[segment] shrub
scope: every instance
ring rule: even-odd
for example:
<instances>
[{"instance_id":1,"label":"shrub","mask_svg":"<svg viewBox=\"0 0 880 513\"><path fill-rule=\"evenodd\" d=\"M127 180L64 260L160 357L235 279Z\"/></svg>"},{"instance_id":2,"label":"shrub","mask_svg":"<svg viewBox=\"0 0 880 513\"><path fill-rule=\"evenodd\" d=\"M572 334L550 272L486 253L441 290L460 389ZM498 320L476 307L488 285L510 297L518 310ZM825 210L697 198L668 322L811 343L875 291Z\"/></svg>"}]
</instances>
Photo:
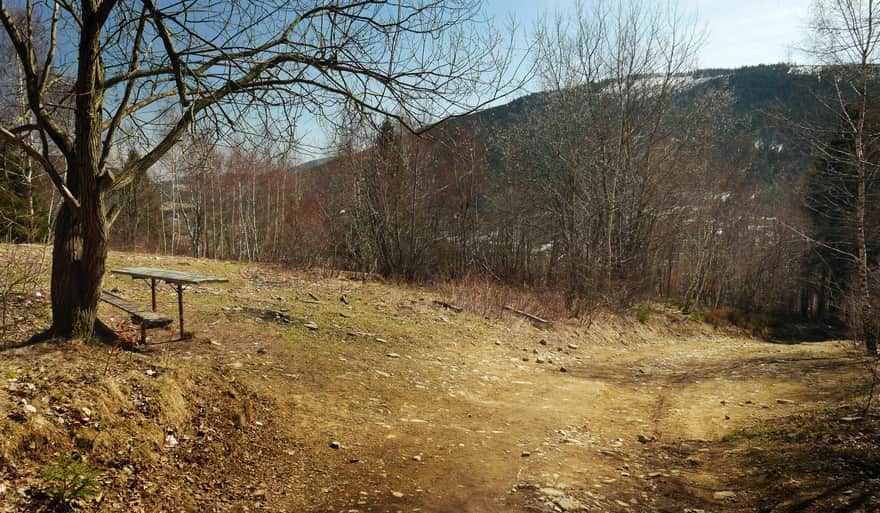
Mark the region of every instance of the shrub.
<instances>
[{"instance_id":1,"label":"shrub","mask_svg":"<svg viewBox=\"0 0 880 513\"><path fill-rule=\"evenodd\" d=\"M654 314L658 313L655 309L648 305L639 305L636 310L636 313L638 321L643 324L647 324L650 320Z\"/></svg>"},{"instance_id":2,"label":"shrub","mask_svg":"<svg viewBox=\"0 0 880 513\"><path fill-rule=\"evenodd\" d=\"M100 483L97 478L101 472L83 462L79 461L75 455L70 457L62 456L52 465L46 468L42 474L43 481L48 486L47 493L50 499L49 506L53 511L69 511L73 509L75 502L92 498L97 494L100 487Z\"/></svg>"}]
</instances>

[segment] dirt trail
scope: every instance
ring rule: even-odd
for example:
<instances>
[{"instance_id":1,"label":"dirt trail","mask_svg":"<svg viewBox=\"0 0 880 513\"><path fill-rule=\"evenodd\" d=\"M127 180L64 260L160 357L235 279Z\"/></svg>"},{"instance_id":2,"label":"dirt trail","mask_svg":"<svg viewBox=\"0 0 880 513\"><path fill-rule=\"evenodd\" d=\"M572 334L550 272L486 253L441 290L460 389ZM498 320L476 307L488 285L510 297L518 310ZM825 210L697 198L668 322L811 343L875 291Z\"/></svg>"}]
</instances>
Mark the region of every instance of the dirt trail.
<instances>
[{"instance_id":1,"label":"dirt trail","mask_svg":"<svg viewBox=\"0 0 880 513\"><path fill-rule=\"evenodd\" d=\"M223 342L219 348L205 345L210 361L227 361L233 374L262 396L273 397L271 428L304 447L311 459L296 495L269 486L269 508L288 511L554 511L569 506L587 511L649 511L655 507L653 475L677 473L677 469L658 467L653 450L659 444L685 440L717 440L731 432L820 403L833 404L840 399L853 372L853 359L839 343L780 345L722 336L689 336L629 345L599 344L567 334L540 331L515 318L494 324L434 309L416 291L397 300L414 306L391 319L388 338L350 336L352 332L373 330L370 317L359 327L361 309L388 310L370 303L384 301L369 287L331 280L309 285L325 298L328 288L343 287L364 301L352 308L334 305L330 310L351 313L312 333L298 326L273 325L232 314L207 328L207 336ZM257 465L263 482L284 483L284 477L297 475L268 454ZM292 330L305 341L292 343L278 332ZM282 298L285 289L269 288L263 294ZM241 337L229 337L231 324ZM267 336L258 340L253 337L260 330ZM249 365L237 366L244 357Z\"/></svg>"}]
</instances>

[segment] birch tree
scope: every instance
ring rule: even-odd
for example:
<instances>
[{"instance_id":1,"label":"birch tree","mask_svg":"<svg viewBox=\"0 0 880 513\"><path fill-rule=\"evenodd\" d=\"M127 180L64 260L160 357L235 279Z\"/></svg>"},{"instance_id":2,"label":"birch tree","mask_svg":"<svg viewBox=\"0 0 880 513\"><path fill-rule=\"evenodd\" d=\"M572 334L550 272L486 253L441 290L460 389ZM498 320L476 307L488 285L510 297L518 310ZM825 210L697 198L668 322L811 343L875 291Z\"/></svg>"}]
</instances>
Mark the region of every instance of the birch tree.
<instances>
[{"instance_id":1,"label":"birch tree","mask_svg":"<svg viewBox=\"0 0 880 513\"><path fill-rule=\"evenodd\" d=\"M835 114L837 127L815 130L814 142L828 169L833 169L834 180L827 183L830 188L849 183L852 187L840 189L843 195L825 194L826 198L834 202L823 205L807 204L814 211L825 209L826 213L845 212L845 219L839 219L851 227L852 238L844 244L834 243L835 251L852 262L856 269L849 288L856 293L855 317L857 321L856 335L865 345L866 351L871 354L877 354L877 324L873 317L870 263L877 257L869 254L866 217L868 192L878 173L877 147L880 136L868 123L877 108L877 68L880 61L880 0L817 0L810 29L813 40L811 52L825 67L823 74L829 75L833 88L833 96L820 98L821 103ZM839 202L847 202L847 207L840 210Z\"/></svg>"}]
</instances>

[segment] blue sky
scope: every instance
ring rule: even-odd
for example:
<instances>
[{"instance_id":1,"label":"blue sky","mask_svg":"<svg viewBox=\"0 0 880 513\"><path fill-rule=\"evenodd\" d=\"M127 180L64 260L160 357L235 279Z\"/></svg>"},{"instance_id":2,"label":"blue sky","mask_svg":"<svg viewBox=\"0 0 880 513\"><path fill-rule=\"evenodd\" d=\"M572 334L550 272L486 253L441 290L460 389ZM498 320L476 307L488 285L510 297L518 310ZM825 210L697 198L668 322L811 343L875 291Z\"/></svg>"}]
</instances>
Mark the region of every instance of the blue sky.
<instances>
[{"instance_id":1,"label":"blue sky","mask_svg":"<svg viewBox=\"0 0 880 513\"><path fill-rule=\"evenodd\" d=\"M707 29L708 39L700 56L699 68L715 67L724 68L785 61L802 61L803 57L794 49L803 42L806 24L813 0L677 0L681 9L696 13L700 24ZM500 19L512 13L525 28L529 28L542 13L558 10L573 12L576 0L484 0L490 13ZM644 0L648 2L661 2L667 5L671 0Z\"/></svg>"}]
</instances>

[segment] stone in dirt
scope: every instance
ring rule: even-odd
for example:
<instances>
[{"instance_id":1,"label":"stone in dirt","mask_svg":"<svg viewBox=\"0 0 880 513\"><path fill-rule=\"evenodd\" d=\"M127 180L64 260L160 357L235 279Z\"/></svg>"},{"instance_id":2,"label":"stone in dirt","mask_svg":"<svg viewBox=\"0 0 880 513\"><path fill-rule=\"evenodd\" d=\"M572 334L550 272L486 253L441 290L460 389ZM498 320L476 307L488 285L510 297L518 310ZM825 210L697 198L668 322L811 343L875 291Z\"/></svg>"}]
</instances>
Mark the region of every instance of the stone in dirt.
<instances>
[{"instance_id":1,"label":"stone in dirt","mask_svg":"<svg viewBox=\"0 0 880 513\"><path fill-rule=\"evenodd\" d=\"M341 444L337 441L331 441L329 445L329 447L333 449L337 449L341 448Z\"/></svg>"},{"instance_id":2,"label":"stone in dirt","mask_svg":"<svg viewBox=\"0 0 880 513\"><path fill-rule=\"evenodd\" d=\"M312 322L309 322L304 324L304 327L308 329L313 331L318 329L318 325Z\"/></svg>"},{"instance_id":3,"label":"stone in dirt","mask_svg":"<svg viewBox=\"0 0 880 513\"><path fill-rule=\"evenodd\" d=\"M539 491L541 494L550 497L561 497L565 496L565 492L561 490L554 488L546 487L548 488L540 488Z\"/></svg>"},{"instance_id":4,"label":"stone in dirt","mask_svg":"<svg viewBox=\"0 0 880 513\"><path fill-rule=\"evenodd\" d=\"M396 491L392 491L391 493L393 497L397 498L401 498L405 496L404 495L402 492Z\"/></svg>"},{"instance_id":5,"label":"stone in dirt","mask_svg":"<svg viewBox=\"0 0 880 513\"><path fill-rule=\"evenodd\" d=\"M570 343L566 346L570 349L578 349L578 345L573 343Z\"/></svg>"},{"instance_id":6,"label":"stone in dirt","mask_svg":"<svg viewBox=\"0 0 880 513\"><path fill-rule=\"evenodd\" d=\"M794 401L787 399L777 399L776 402L781 405L787 405L794 404Z\"/></svg>"},{"instance_id":7,"label":"stone in dirt","mask_svg":"<svg viewBox=\"0 0 880 513\"><path fill-rule=\"evenodd\" d=\"M732 491L718 491L713 494L713 498L716 500L731 500L736 498L736 493Z\"/></svg>"},{"instance_id":8,"label":"stone in dirt","mask_svg":"<svg viewBox=\"0 0 880 513\"><path fill-rule=\"evenodd\" d=\"M568 372L566 367L560 367L559 371L563 373L564 373Z\"/></svg>"},{"instance_id":9,"label":"stone in dirt","mask_svg":"<svg viewBox=\"0 0 880 513\"><path fill-rule=\"evenodd\" d=\"M388 353L384 356L391 358L400 358L400 355L392 352L393 353Z\"/></svg>"},{"instance_id":10,"label":"stone in dirt","mask_svg":"<svg viewBox=\"0 0 880 513\"><path fill-rule=\"evenodd\" d=\"M585 505L580 501L574 498L568 497L564 497L554 500L554 503L565 512L579 512L585 510Z\"/></svg>"}]
</instances>

